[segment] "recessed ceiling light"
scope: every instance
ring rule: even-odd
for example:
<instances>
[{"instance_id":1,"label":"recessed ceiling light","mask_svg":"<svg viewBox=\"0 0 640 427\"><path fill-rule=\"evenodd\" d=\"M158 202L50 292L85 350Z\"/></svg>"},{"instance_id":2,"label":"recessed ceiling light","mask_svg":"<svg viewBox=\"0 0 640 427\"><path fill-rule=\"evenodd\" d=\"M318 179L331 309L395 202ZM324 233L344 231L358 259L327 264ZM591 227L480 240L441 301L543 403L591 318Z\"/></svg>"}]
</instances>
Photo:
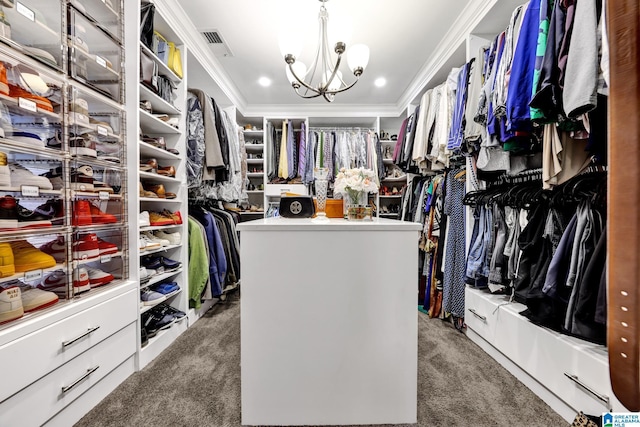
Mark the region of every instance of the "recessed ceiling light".
<instances>
[{"instance_id":1,"label":"recessed ceiling light","mask_svg":"<svg viewBox=\"0 0 640 427\"><path fill-rule=\"evenodd\" d=\"M271 85L271 81L269 78L265 77L260 77L258 81L259 84L264 87L267 87Z\"/></svg>"},{"instance_id":2,"label":"recessed ceiling light","mask_svg":"<svg viewBox=\"0 0 640 427\"><path fill-rule=\"evenodd\" d=\"M386 85L386 79L382 77L375 79L374 83L376 87L382 87Z\"/></svg>"}]
</instances>

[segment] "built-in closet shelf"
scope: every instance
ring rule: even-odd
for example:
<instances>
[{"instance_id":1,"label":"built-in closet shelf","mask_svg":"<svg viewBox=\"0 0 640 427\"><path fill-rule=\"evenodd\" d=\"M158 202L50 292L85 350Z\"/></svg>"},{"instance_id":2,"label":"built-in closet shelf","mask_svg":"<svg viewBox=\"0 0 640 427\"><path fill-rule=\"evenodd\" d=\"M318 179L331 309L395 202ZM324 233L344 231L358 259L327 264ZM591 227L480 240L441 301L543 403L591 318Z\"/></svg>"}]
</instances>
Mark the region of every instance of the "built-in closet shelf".
<instances>
[{"instance_id":1,"label":"built-in closet shelf","mask_svg":"<svg viewBox=\"0 0 640 427\"><path fill-rule=\"evenodd\" d=\"M42 196L61 196L63 191L59 190L47 190L39 189L39 195ZM14 193L21 193L23 188L19 187L0 187L0 192L9 193L9 192ZM26 185L25 187L32 187L27 185ZM28 196L21 196L24 197L30 197Z\"/></svg>"},{"instance_id":2,"label":"built-in closet shelf","mask_svg":"<svg viewBox=\"0 0 640 427\"><path fill-rule=\"evenodd\" d=\"M182 201L181 199L177 198L172 199L162 198L143 197L139 198L140 203L145 202L166 203L181 203Z\"/></svg>"},{"instance_id":3,"label":"built-in closet shelf","mask_svg":"<svg viewBox=\"0 0 640 427\"><path fill-rule=\"evenodd\" d=\"M153 181L165 183L175 183L179 184L180 182L179 180L174 177L171 177L162 175L155 173L143 171L139 171L141 179Z\"/></svg>"},{"instance_id":4,"label":"built-in closet shelf","mask_svg":"<svg viewBox=\"0 0 640 427\"><path fill-rule=\"evenodd\" d=\"M247 172L247 177L252 178L263 178L264 176L265 175L261 172L256 173L250 172L248 174Z\"/></svg>"},{"instance_id":5,"label":"built-in closet shelf","mask_svg":"<svg viewBox=\"0 0 640 427\"><path fill-rule=\"evenodd\" d=\"M390 140L381 140L379 141L383 144L396 144L397 142L398 141Z\"/></svg>"},{"instance_id":6,"label":"built-in closet shelf","mask_svg":"<svg viewBox=\"0 0 640 427\"><path fill-rule=\"evenodd\" d=\"M157 226L150 226L140 227L139 230L141 232L148 231L167 230L167 229L182 228L184 224L171 224L173 225Z\"/></svg>"},{"instance_id":7,"label":"built-in closet shelf","mask_svg":"<svg viewBox=\"0 0 640 427\"><path fill-rule=\"evenodd\" d=\"M140 153L141 157L146 158L153 158L167 160L181 160L180 156L169 152L161 148L156 147L143 141L139 141Z\"/></svg>"},{"instance_id":8,"label":"built-in closet shelf","mask_svg":"<svg viewBox=\"0 0 640 427\"><path fill-rule=\"evenodd\" d=\"M140 41L140 46L143 53L145 54L155 62L158 64L158 74L163 75L170 79L173 83L180 83L182 79L175 74L161 59L146 46Z\"/></svg>"},{"instance_id":9,"label":"built-in closet shelf","mask_svg":"<svg viewBox=\"0 0 640 427\"><path fill-rule=\"evenodd\" d=\"M72 191L71 196L77 198L99 198L101 199L106 197L104 193L108 194L108 200L122 200L123 195L117 194L110 194L106 191L87 192L85 191Z\"/></svg>"},{"instance_id":10,"label":"built-in closet shelf","mask_svg":"<svg viewBox=\"0 0 640 427\"><path fill-rule=\"evenodd\" d=\"M185 317L168 328L163 330L158 331L154 337L149 339L149 341L146 346L142 347L140 353L141 363L140 361L141 366L145 366L161 353L178 338L179 335L186 331L188 322L187 322Z\"/></svg>"},{"instance_id":11,"label":"built-in closet shelf","mask_svg":"<svg viewBox=\"0 0 640 427\"><path fill-rule=\"evenodd\" d=\"M98 257L90 259L75 260L73 261L74 267L77 266L89 264L94 263L105 263L109 262L114 258L120 258L124 255L120 250L116 253L112 254L102 255Z\"/></svg>"},{"instance_id":12,"label":"built-in closet shelf","mask_svg":"<svg viewBox=\"0 0 640 427\"><path fill-rule=\"evenodd\" d=\"M244 130L244 135L256 137L259 136L263 136L263 131L261 130Z\"/></svg>"},{"instance_id":13,"label":"built-in closet shelf","mask_svg":"<svg viewBox=\"0 0 640 427\"><path fill-rule=\"evenodd\" d=\"M177 290L169 294L162 296L164 297L153 301L153 303L149 305L146 304L142 306L140 310L140 314L142 314L152 309L153 307L158 305L166 301L176 295L182 292L182 288Z\"/></svg>"},{"instance_id":14,"label":"built-in closet shelf","mask_svg":"<svg viewBox=\"0 0 640 427\"><path fill-rule=\"evenodd\" d=\"M381 217L388 218L397 218L399 214L397 213L379 213L380 218Z\"/></svg>"},{"instance_id":15,"label":"built-in closet shelf","mask_svg":"<svg viewBox=\"0 0 640 427\"><path fill-rule=\"evenodd\" d=\"M264 161L264 159L247 159L247 164L262 164Z\"/></svg>"},{"instance_id":16,"label":"built-in closet shelf","mask_svg":"<svg viewBox=\"0 0 640 427\"><path fill-rule=\"evenodd\" d=\"M178 129L155 117L151 114L146 111L139 109L140 125L144 133L149 134L179 134L182 132Z\"/></svg>"},{"instance_id":17,"label":"built-in closet shelf","mask_svg":"<svg viewBox=\"0 0 640 427\"><path fill-rule=\"evenodd\" d=\"M399 194L397 195L379 195L379 198L382 199L397 199L403 197Z\"/></svg>"},{"instance_id":18,"label":"built-in closet shelf","mask_svg":"<svg viewBox=\"0 0 640 427\"><path fill-rule=\"evenodd\" d=\"M387 177L383 178L382 182L402 182L406 181L406 174L405 176L397 177Z\"/></svg>"},{"instance_id":19,"label":"built-in closet shelf","mask_svg":"<svg viewBox=\"0 0 640 427\"><path fill-rule=\"evenodd\" d=\"M264 211L260 211L252 212L248 211L247 211L240 212L240 215L260 215L260 216L264 215Z\"/></svg>"},{"instance_id":20,"label":"built-in closet shelf","mask_svg":"<svg viewBox=\"0 0 640 427\"><path fill-rule=\"evenodd\" d=\"M263 194L264 192L264 190L246 190L246 193L249 194Z\"/></svg>"},{"instance_id":21,"label":"built-in closet shelf","mask_svg":"<svg viewBox=\"0 0 640 427\"><path fill-rule=\"evenodd\" d=\"M247 151L262 151L264 148L264 144L245 144L245 147Z\"/></svg>"},{"instance_id":22,"label":"built-in closet shelf","mask_svg":"<svg viewBox=\"0 0 640 427\"><path fill-rule=\"evenodd\" d=\"M10 152L14 153L29 154L50 158L52 160L57 160L70 157L69 155L59 150L49 148L37 147L31 144L24 143L0 137L0 142L3 146L3 150L5 153Z\"/></svg>"},{"instance_id":23,"label":"built-in closet shelf","mask_svg":"<svg viewBox=\"0 0 640 427\"><path fill-rule=\"evenodd\" d=\"M51 119L54 119L54 123L58 123L62 121L62 115L54 112L51 112L36 106L37 114L47 117ZM0 100L5 106L12 107L19 107L19 98L14 98L7 96L9 95L0 94ZM6 10L10 10L7 7Z\"/></svg>"},{"instance_id":24,"label":"built-in closet shelf","mask_svg":"<svg viewBox=\"0 0 640 427\"><path fill-rule=\"evenodd\" d=\"M152 108L153 113L163 113L173 115L177 115L181 114L180 110L159 96L144 85L140 83L140 101L150 101Z\"/></svg>"},{"instance_id":25,"label":"built-in closet shelf","mask_svg":"<svg viewBox=\"0 0 640 427\"><path fill-rule=\"evenodd\" d=\"M383 163L387 165L389 164L393 164L393 159L389 159L385 158L384 160L383 158Z\"/></svg>"},{"instance_id":26,"label":"built-in closet shelf","mask_svg":"<svg viewBox=\"0 0 640 427\"><path fill-rule=\"evenodd\" d=\"M144 250L140 252L140 256L142 256L166 252L173 249L182 247L182 245L167 245L169 246L164 246L160 248L152 250Z\"/></svg>"},{"instance_id":27,"label":"built-in closet shelf","mask_svg":"<svg viewBox=\"0 0 640 427\"><path fill-rule=\"evenodd\" d=\"M165 280L175 276L181 273L184 269L180 268L179 269L172 271L152 276L151 276L149 281L145 284L141 284L141 288L147 288L159 283Z\"/></svg>"},{"instance_id":28,"label":"built-in closet shelf","mask_svg":"<svg viewBox=\"0 0 640 427\"><path fill-rule=\"evenodd\" d=\"M0 237L4 238L8 236L25 239L34 236L61 234L70 231L70 227L60 226L50 227L45 227L25 229L8 230L4 231L0 231Z\"/></svg>"},{"instance_id":29,"label":"built-in closet shelf","mask_svg":"<svg viewBox=\"0 0 640 427\"><path fill-rule=\"evenodd\" d=\"M52 267L43 269L39 269L35 268L30 271L17 273L13 275L5 277L0 278L0 284L9 282L14 281L20 279L24 279L27 273L33 273L37 271L41 271L40 279L33 279L39 281L44 278L46 274L55 271L60 270L66 272L66 264L60 263Z\"/></svg>"}]
</instances>

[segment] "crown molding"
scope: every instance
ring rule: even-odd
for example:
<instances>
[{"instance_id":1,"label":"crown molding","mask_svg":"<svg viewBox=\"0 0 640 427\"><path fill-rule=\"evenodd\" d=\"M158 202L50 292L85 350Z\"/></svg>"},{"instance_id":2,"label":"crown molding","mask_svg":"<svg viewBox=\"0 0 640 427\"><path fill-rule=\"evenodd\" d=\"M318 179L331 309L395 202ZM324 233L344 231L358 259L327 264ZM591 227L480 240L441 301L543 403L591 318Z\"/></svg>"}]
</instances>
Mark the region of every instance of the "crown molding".
<instances>
[{"instance_id":1,"label":"crown molding","mask_svg":"<svg viewBox=\"0 0 640 427\"><path fill-rule=\"evenodd\" d=\"M207 46L205 41L191 20L177 0L152 0L164 19L174 30L183 41L187 49L187 55L192 55L200 65L211 77L213 81L228 98L230 103L234 105L241 111L247 109L247 104L246 100L237 89L213 53Z\"/></svg>"},{"instance_id":2,"label":"crown molding","mask_svg":"<svg viewBox=\"0 0 640 427\"><path fill-rule=\"evenodd\" d=\"M500 0L471 0L471 2L458 17L452 26L447 32L434 51L414 79L400 98L397 104L398 110L403 110L426 89L431 85L442 82L432 82L432 80L453 55L462 47L465 47L466 39L472 31L495 5Z\"/></svg>"},{"instance_id":3,"label":"crown molding","mask_svg":"<svg viewBox=\"0 0 640 427\"><path fill-rule=\"evenodd\" d=\"M397 112L397 106L392 104L382 104L378 105L366 104L326 104L320 105L278 104L254 104L247 107L242 113L244 117L267 116L279 116L298 115L312 117L396 117L402 112Z\"/></svg>"}]
</instances>

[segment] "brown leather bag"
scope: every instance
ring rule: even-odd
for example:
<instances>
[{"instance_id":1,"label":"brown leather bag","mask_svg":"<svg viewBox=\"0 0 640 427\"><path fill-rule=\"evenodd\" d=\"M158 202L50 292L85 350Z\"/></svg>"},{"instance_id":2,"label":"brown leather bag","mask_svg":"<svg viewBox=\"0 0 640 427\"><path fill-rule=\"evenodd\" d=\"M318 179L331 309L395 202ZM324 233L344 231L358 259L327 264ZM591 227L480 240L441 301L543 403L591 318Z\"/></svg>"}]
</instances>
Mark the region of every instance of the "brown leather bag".
<instances>
[{"instance_id":1,"label":"brown leather bag","mask_svg":"<svg viewBox=\"0 0 640 427\"><path fill-rule=\"evenodd\" d=\"M158 68L157 63L143 53L141 53L140 58L140 81L146 86L150 89L157 93L158 91Z\"/></svg>"}]
</instances>

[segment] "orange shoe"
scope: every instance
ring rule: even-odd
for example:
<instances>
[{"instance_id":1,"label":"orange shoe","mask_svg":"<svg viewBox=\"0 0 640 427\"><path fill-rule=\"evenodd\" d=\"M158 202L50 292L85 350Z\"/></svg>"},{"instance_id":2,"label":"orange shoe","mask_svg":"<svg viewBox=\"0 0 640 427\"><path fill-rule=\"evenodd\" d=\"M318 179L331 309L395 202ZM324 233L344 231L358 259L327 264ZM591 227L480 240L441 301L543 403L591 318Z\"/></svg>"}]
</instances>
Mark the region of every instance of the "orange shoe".
<instances>
[{"instance_id":1,"label":"orange shoe","mask_svg":"<svg viewBox=\"0 0 640 427\"><path fill-rule=\"evenodd\" d=\"M172 219L173 223L176 224L183 224L182 220L181 215L179 211L174 212L176 213L169 212L171 211L164 209L161 214L168 218Z\"/></svg>"},{"instance_id":2,"label":"orange shoe","mask_svg":"<svg viewBox=\"0 0 640 427\"><path fill-rule=\"evenodd\" d=\"M38 108L46 111L53 112L53 107L50 100L46 98L36 95L21 88L15 85L9 84L9 96L13 98L22 98L30 100L35 102Z\"/></svg>"},{"instance_id":3,"label":"orange shoe","mask_svg":"<svg viewBox=\"0 0 640 427\"><path fill-rule=\"evenodd\" d=\"M76 200L73 204L73 211L72 226L83 226L92 225L93 221L92 218L91 203L87 200Z\"/></svg>"},{"instance_id":4,"label":"orange shoe","mask_svg":"<svg viewBox=\"0 0 640 427\"><path fill-rule=\"evenodd\" d=\"M114 215L103 212L98 208L90 203L90 212L93 224L104 224L117 223L118 221Z\"/></svg>"},{"instance_id":5,"label":"orange shoe","mask_svg":"<svg viewBox=\"0 0 640 427\"><path fill-rule=\"evenodd\" d=\"M163 214L156 212L151 212L149 213L150 225L153 226L160 226L173 225L176 223L175 222L172 218L168 217Z\"/></svg>"}]
</instances>

